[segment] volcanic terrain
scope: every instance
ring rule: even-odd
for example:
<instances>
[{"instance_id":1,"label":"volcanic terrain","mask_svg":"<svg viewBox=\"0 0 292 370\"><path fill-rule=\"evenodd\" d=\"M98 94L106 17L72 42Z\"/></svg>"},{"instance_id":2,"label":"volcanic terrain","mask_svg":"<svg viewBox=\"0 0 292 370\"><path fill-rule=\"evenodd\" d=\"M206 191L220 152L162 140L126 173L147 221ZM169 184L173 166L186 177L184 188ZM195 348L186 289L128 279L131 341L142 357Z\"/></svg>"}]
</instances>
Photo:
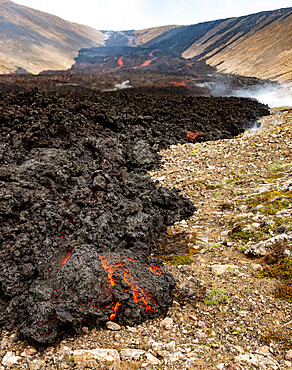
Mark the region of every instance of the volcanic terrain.
<instances>
[{"instance_id":1,"label":"volcanic terrain","mask_svg":"<svg viewBox=\"0 0 292 370\"><path fill-rule=\"evenodd\" d=\"M159 165L158 150L178 142L216 140L236 136L262 115L269 114L267 107L252 100L241 98L157 98L129 92L91 96L47 94L36 91L25 93L1 93L1 201L0 205L1 229L1 306L0 317L2 326L11 327L17 324L22 335L41 343L52 343L63 329L79 331L84 322L95 327L111 319L129 325L164 312L171 302L172 278L165 273L160 262L146 258L155 250L155 240L165 227L192 215L195 209L191 202L179 195L177 191L156 186L145 172Z\"/></svg>"}]
</instances>

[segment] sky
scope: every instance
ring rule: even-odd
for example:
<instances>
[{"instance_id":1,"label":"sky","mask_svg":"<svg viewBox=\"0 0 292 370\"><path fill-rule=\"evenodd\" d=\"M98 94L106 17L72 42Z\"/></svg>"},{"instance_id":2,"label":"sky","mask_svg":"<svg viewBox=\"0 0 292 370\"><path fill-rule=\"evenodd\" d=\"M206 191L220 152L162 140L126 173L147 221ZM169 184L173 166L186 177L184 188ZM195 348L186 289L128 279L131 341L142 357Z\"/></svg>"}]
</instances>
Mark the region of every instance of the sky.
<instances>
[{"instance_id":1,"label":"sky","mask_svg":"<svg viewBox=\"0 0 292 370\"><path fill-rule=\"evenodd\" d=\"M123 30L142 29L151 27L175 24L180 25L196 24L201 22L231 17L245 15L267 10L271 10L288 7L292 7L292 0L83 0L79 1L65 0L12 0L16 3L47 12L58 16L66 20L87 25L99 30Z\"/></svg>"}]
</instances>

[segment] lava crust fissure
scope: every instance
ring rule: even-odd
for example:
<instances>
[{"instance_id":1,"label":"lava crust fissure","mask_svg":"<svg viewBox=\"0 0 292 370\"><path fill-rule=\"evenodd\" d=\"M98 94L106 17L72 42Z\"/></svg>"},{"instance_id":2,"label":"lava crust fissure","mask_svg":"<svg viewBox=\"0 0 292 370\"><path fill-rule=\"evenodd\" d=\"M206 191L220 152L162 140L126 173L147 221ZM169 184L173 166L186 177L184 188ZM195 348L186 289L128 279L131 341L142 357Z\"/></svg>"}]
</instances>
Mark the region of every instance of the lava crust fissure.
<instances>
[{"instance_id":1,"label":"lava crust fissure","mask_svg":"<svg viewBox=\"0 0 292 370\"><path fill-rule=\"evenodd\" d=\"M2 93L0 104L0 219L1 223L0 320L2 327L10 328L16 325L23 336L40 343L53 343L63 329L79 331L83 324L100 325L110 319L130 326L161 313L172 303L171 290L174 285L173 278L166 273L161 262L147 257L155 246L153 241L167 226L190 216L195 209L191 202L179 195L178 191L157 187L146 172L160 163L159 149L178 142L229 138L240 133L243 127L268 111L266 107L252 100L236 98L160 98L125 93L93 96L47 94L33 91L24 93Z\"/></svg>"}]
</instances>

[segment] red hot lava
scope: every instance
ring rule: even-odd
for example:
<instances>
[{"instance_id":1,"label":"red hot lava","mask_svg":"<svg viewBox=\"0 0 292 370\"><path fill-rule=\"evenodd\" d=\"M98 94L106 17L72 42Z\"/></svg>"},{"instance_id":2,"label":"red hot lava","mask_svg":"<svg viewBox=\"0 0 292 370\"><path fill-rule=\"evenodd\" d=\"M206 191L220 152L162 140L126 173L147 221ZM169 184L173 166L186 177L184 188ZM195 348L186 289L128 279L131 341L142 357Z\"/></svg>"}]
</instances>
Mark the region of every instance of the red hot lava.
<instances>
[{"instance_id":1,"label":"red hot lava","mask_svg":"<svg viewBox=\"0 0 292 370\"><path fill-rule=\"evenodd\" d=\"M122 68L124 65L123 61L124 57L120 57L117 62L119 66L119 68Z\"/></svg>"},{"instance_id":2,"label":"red hot lava","mask_svg":"<svg viewBox=\"0 0 292 370\"><path fill-rule=\"evenodd\" d=\"M67 262L70 258L71 257L74 250L77 246L78 245L74 245L74 247L71 251L70 254L65 257L62 261L62 266L65 266Z\"/></svg>"},{"instance_id":3,"label":"red hot lava","mask_svg":"<svg viewBox=\"0 0 292 370\"><path fill-rule=\"evenodd\" d=\"M200 132L195 133L191 132L188 131L186 136L188 137L186 138L189 138L193 140L199 136L200 134Z\"/></svg>"},{"instance_id":4,"label":"red hot lava","mask_svg":"<svg viewBox=\"0 0 292 370\"><path fill-rule=\"evenodd\" d=\"M130 272L128 267L122 262L113 263L114 261L107 256L99 255L103 267L108 274L108 281L113 288L117 283L115 280L115 275L123 278L124 281L132 291L132 297L133 301L137 303L141 307L145 309L146 313L148 312L152 313L158 311L158 309L151 306L157 306L157 302L151 298L150 294L143 290L141 286L139 286L132 273ZM113 309L114 313L110 316L110 320L114 320L120 308L122 308L124 301L120 302L113 302ZM159 267L150 264L147 268L155 274L158 274L164 276ZM129 289L123 287L124 292L129 292ZM129 261L134 262L134 260L128 258Z\"/></svg>"}]
</instances>

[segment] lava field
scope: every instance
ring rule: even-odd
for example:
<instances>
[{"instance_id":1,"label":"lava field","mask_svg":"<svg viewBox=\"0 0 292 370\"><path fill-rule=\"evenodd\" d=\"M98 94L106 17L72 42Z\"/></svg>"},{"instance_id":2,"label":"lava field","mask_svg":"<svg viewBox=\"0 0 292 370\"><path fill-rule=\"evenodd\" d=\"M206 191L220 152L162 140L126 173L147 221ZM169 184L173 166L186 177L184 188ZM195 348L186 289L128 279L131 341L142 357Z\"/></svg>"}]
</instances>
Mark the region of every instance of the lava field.
<instances>
[{"instance_id":1,"label":"lava field","mask_svg":"<svg viewBox=\"0 0 292 370\"><path fill-rule=\"evenodd\" d=\"M0 324L2 328L18 327L20 335L35 342L45 344L53 343L62 332L78 332L84 323L88 326L99 326L112 319L123 325L132 325L165 312L172 301L173 278L165 272L162 262L148 257L155 249L155 240L167 226L191 216L196 207L176 191L158 187L146 173L160 164L159 150L172 144L228 138L237 135L261 116L270 114L268 108L256 101L242 98L176 97L156 97L127 91L100 95L63 95L55 93L42 93L35 90L28 92L0 93L0 236L2 265L0 272Z\"/></svg>"}]
</instances>

